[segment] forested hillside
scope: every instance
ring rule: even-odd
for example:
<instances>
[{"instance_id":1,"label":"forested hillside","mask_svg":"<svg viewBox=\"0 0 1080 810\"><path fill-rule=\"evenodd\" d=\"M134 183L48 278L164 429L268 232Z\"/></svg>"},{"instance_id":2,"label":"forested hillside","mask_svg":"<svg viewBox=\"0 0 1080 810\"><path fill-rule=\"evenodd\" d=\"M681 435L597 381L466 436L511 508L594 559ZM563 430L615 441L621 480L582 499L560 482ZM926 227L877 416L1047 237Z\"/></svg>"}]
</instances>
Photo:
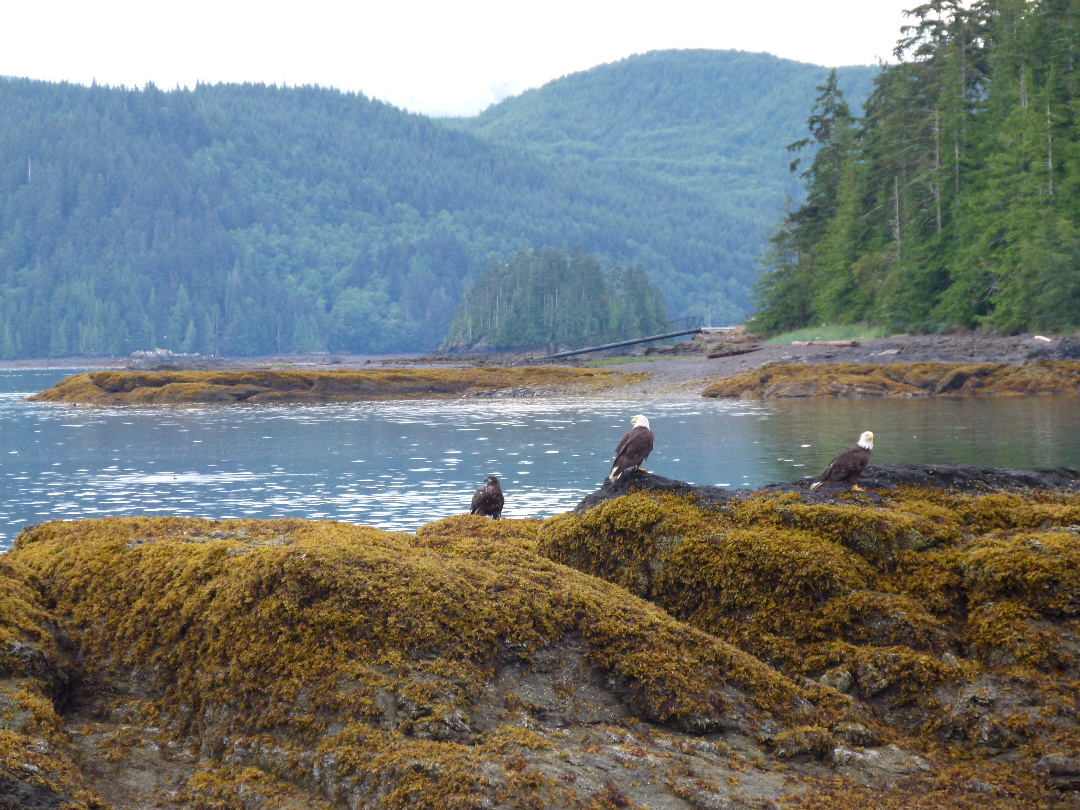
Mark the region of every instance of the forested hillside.
<instances>
[{"instance_id":1,"label":"forested hillside","mask_svg":"<svg viewBox=\"0 0 1080 810\"><path fill-rule=\"evenodd\" d=\"M755 229L745 234L742 252L756 257L770 227L780 218L786 197L802 200L802 185L788 170L789 158L784 147L804 134L806 115L829 69L759 53L712 50L667 50L637 55L564 77L500 102L475 117L449 122L493 141L525 147L555 159L617 169L625 176L649 176L698 193L723 210L752 219ZM872 89L879 67L855 66L838 69L839 84L857 111Z\"/></svg>"},{"instance_id":2,"label":"forested hillside","mask_svg":"<svg viewBox=\"0 0 1080 810\"><path fill-rule=\"evenodd\" d=\"M0 357L120 354L153 347L237 355L318 350L369 352L430 349L441 344L462 291L484 270L490 254L507 257L520 249L579 246L608 260L643 263L676 314L698 300L714 301L719 317L735 318L746 309L753 261L745 237L752 223L674 186L595 167L569 166L492 143L359 95L317 88L220 85L173 91L116 89L0 79Z\"/></svg>"},{"instance_id":3,"label":"forested hillside","mask_svg":"<svg viewBox=\"0 0 1080 810\"><path fill-rule=\"evenodd\" d=\"M936 0L917 7L900 48L905 60L881 73L861 120L834 81L823 82L810 120L809 153L799 170L808 187L806 203L791 212L773 236L759 290L758 328L776 331L825 322L869 322L895 329L925 330L986 325L1003 330L1068 330L1080 326L1080 9L1073 0Z\"/></svg>"},{"instance_id":4,"label":"forested hillside","mask_svg":"<svg viewBox=\"0 0 1080 810\"><path fill-rule=\"evenodd\" d=\"M507 261L520 250L583 250L607 262L641 266L663 295L669 315L701 314L718 324L736 322L750 310L757 258L784 196L801 192L787 172L783 144L796 137L825 70L757 53L685 51L651 53L570 76L492 108L474 121L431 120L358 95L328 89L204 84L192 90L127 89L0 79L0 358L122 354L152 348L240 355L320 350L362 352L427 350L443 343L457 302L491 262ZM875 67L842 71L854 99L867 91Z\"/></svg>"}]
</instances>

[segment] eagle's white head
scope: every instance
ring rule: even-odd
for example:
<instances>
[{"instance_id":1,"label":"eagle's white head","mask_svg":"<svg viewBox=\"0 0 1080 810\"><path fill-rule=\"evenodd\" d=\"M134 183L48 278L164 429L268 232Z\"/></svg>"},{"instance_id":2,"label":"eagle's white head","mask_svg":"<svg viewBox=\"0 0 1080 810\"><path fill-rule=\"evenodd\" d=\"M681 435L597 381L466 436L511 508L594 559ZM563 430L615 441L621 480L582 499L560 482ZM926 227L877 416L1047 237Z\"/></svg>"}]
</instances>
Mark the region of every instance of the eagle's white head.
<instances>
[{"instance_id":1,"label":"eagle's white head","mask_svg":"<svg viewBox=\"0 0 1080 810\"><path fill-rule=\"evenodd\" d=\"M861 435L857 444L862 447L872 451L873 448L874 434L870 431L864 431Z\"/></svg>"},{"instance_id":2,"label":"eagle's white head","mask_svg":"<svg viewBox=\"0 0 1080 810\"><path fill-rule=\"evenodd\" d=\"M650 430L650 425L649 421L647 417L643 415L635 415L631 420L631 424L635 427L643 427Z\"/></svg>"}]
</instances>

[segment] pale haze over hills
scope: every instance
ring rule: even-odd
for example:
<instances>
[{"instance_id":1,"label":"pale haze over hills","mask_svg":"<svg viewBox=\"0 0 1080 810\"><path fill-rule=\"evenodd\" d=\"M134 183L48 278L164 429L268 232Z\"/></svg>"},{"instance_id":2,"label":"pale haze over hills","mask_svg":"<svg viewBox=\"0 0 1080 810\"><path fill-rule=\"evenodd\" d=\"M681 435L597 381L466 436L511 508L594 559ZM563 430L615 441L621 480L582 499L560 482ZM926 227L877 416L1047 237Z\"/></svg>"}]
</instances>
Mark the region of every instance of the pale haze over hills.
<instances>
[{"instance_id":1,"label":"pale haze over hills","mask_svg":"<svg viewBox=\"0 0 1080 810\"><path fill-rule=\"evenodd\" d=\"M298 6L194 0L181 6L112 0L92 4L61 0L51 3L15 3L4 9L5 44L0 53L0 75L134 87L151 82L164 89L216 82L252 82L294 86L312 84L356 92L428 115L468 115L506 97L566 75L646 51L689 48L728 49L770 53L788 59L825 66L870 65L890 58L909 4L900 0L779 0L766 4L670 0L662 5L638 0L554 0L541 4L486 1L343 4L317 0Z\"/></svg>"}]
</instances>

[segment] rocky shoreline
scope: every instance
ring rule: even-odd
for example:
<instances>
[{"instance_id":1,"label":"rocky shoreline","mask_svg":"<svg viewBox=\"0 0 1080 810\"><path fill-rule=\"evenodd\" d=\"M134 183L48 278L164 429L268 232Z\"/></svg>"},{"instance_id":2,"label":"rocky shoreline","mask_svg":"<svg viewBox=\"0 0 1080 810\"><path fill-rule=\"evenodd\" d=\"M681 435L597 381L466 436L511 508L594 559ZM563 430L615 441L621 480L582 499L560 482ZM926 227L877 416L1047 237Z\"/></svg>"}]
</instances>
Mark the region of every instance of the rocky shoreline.
<instances>
[{"instance_id":1,"label":"rocky shoreline","mask_svg":"<svg viewBox=\"0 0 1080 810\"><path fill-rule=\"evenodd\" d=\"M477 388L457 382L454 393L476 396L532 397L593 396L645 398L696 398L730 380L766 366L796 368L803 366L903 367L915 364L937 364L946 377L949 369L939 364L960 364L967 367L1024 368L1042 363L1068 368L1064 375L1072 381L1080 354L1080 340L1076 336L1052 340L1031 335L1009 336L962 334L893 337L836 345L815 344L761 345L748 335L733 341L726 352L717 352L718 343L712 340L694 340L620 357L598 357L603 362L619 361L617 365L588 367L581 358L559 364L568 374L593 371L607 375L604 385L581 384L570 379L528 380L523 373L535 366L514 367L523 379ZM283 375L341 375L346 372L387 375L393 371L430 374L447 380L501 367L509 371L516 358L497 356L435 355L379 358L324 355L256 358L188 358L176 355L144 353L138 358L70 358L62 360L0 362L0 369L89 367L111 369L134 378L148 374L277 373ZM238 389L230 393L215 392L221 402L236 401ZM408 389L404 396L423 396L423 389ZM964 390L948 390L945 395L968 395ZM914 391L917 395L938 395L936 391ZM854 383L854 395L860 395L859 383Z\"/></svg>"},{"instance_id":2,"label":"rocky shoreline","mask_svg":"<svg viewBox=\"0 0 1080 810\"><path fill-rule=\"evenodd\" d=\"M453 517L427 524L411 535L324 521L119 518L50 523L27 528L0 561L0 807L41 808L466 808L740 808L909 807L914 795L922 808L1076 808L1080 776L1080 472L1064 469L1021 471L938 465L872 465L862 479L870 493L810 492L801 481L736 492L632 473L588 498L573 512L541 521Z\"/></svg>"}]
</instances>

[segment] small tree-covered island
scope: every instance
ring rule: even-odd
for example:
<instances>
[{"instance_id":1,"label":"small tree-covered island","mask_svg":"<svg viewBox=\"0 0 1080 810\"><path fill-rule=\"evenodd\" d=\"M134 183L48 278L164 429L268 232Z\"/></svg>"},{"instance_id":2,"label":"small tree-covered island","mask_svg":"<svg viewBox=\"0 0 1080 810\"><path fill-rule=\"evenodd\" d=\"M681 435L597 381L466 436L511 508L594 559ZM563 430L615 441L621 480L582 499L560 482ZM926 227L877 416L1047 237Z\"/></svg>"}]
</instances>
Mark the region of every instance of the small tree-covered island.
<instances>
[{"instance_id":1,"label":"small tree-covered island","mask_svg":"<svg viewBox=\"0 0 1080 810\"><path fill-rule=\"evenodd\" d=\"M569 257L556 249L540 251L521 251L506 262L492 261L476 284L466 293L451 325L447 343L471 347L484 346L506 349L525 347L615 333L646 335L662 332L667 320L662 294L650 283L643 267L639 264L623 268L615 265L604 268L595 255L574 251Z\"/></svg>"}]
</instances>

